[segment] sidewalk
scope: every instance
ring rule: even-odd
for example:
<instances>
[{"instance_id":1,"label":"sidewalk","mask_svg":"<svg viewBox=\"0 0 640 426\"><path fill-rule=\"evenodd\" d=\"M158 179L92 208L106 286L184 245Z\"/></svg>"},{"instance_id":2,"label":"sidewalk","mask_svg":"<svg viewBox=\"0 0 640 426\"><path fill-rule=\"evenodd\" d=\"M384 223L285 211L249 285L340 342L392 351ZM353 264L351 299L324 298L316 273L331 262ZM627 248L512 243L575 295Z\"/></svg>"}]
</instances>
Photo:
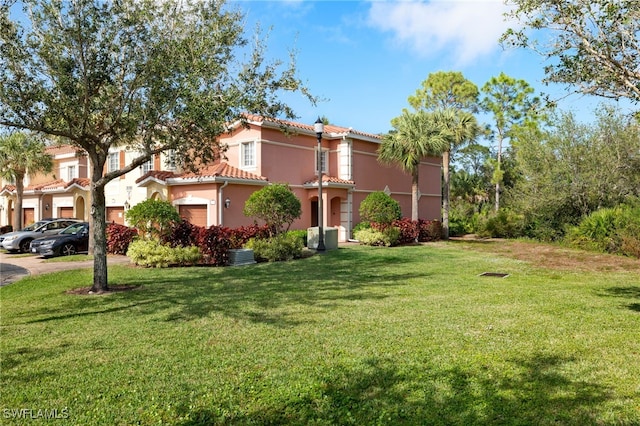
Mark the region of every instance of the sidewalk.
<instances>
[{"instance_id":1,"label":"sidewalk","mask_svg":"<svg viewBox=\"0 0 640 426\"><path fill-rule=\"evenodd\" d=\"M93 268L93 260L63 262L65 261L48 262L44 259L40 257L32 255L27 256L18 254L12 254L0 252L0 287L9 284L29 275L35 275L67 270ZM107 261L108 265L117 264L129 264L130 260L126 256L118 255L108 255Z\"/></svg>"}]
</instances>

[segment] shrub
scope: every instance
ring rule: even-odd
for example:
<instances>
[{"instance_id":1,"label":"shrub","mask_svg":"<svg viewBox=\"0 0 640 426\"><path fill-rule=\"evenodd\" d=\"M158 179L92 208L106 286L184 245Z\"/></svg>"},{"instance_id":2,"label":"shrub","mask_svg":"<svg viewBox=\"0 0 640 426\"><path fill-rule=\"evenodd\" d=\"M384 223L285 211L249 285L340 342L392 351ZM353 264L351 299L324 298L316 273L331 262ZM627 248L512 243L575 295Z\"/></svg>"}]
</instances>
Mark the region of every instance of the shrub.
<instances>
[{"instance_id":1,"label":"shrub","mask_svg":"<svg viewBox=\"0 0 640 426\"><path fill-rule=\"evenodd\" d=\"M302 212L300 201L286 184L271 184L251 194L244 207L244 214L249 217L254 217L262 220L273 230L272 235L276 235L289 227L294 220L300 218Z\"/></svg>"},{"instance_id":2,"label":"shrub","mask_svg":"<svg viewBox=\"0 0 640 426\"><path fill-rule=\"evenodd\" d=\"M640 207L633 205L623 205L613 208L604 208L596 211L587 216L576 226L571 228L567 231L565 240L572 246L597 251L640 257Z\"/></svg>"},{"instance_id":3,"label":"shrub","mask_svg":"<svg viewBox=\"0 0 640 426\"><path fill-rule=\"evenodd\" d=\"M491 213L483 220L479 221L477 231L478 235L499 238L515 238L523 235L524 225L524 216L518 214L506 208L502 208L496 213Z\"/></svg>"},{"instance_id":4,"label":"shrub","mask_svg":"<svg viewBox=\"0 0 640 426\"><path fill-rule=\"evenodd\" d=\"M168 244L172 247L176 247L180 246L185 247L192 245L197 245L197 238L198 234L202 228L185 220L182 220L178 222L173 222L170 226L170 231L161 241Z\"/></svg>"},{"instance_id":5,"label":"shrub","mask_svg":"<svg viewBox=\"0 0 640 426\"><path fill-rule=\"evenodd\" d=\"M371 223L367 221L364 221L359 223L353 228L352 232L354 233L362 229L370 229L371 227Z\"/></svg>"},{"instance_id":6,"label":"shrub","mask_svg":"<svg viewBox=\"0 0 640 426\"><path fill-rule=\"evenodd\" d=\"M145 238L155 238L159 239L164 237L170 232L172 224L182 221L175 207L168 201L148 199L137 204L126 211L125 216L128 222L138 229Z\"/></svg>"},{"instance_id":7,"label":"shrub","mask_svg":"<svg viewBox=\"0 0 640 426\"><path fill-rule=\"evenodd\" d=\"M14 231L13 230L13 226L11 225L6 225L1 227L0 228L0 235Z\"/></svg>"},{"instance_id":8,"label":"shrub","mask_svg":"<svg viewBox=\"0 0 640 426\"><path fill-rule=\"evenodd\" d=\"M138 237L137 229L118 224L109 223L106 228L107 248L106 246L107 253L124 255L126 254L130 244Z\"/></svg>"},{"instance_id":9,"label":"shrub","mask_svg":"<svg viewBox=\"0 0 640 426\"><path fill-rule=\"evenodd\" d=\"M404 218L402 219L393 221L392 226L399 229L399 233L398 244L408 244L413 243L417 241L419 236L419 222L410 220L409 218Z\"/></svg>"},{"instance_id":10,"label":"shrub","mask_svg":"<svg viewBox=\"0 0 640 426\"><path fill-rule=\"evenodd\" d=\"M368 195L361 203L359 209L359 214L363 220L380 224L391 224L393 221L401 218L401 209L399 203L388 195L381 191L376 191Z\"/></svg>"},{"instance_id":11,"label":"shrub","mask_svg":"<svg viewBox=\"0 0 640 426\"><path fill-rule=\"evenodd\" d=\"M400 229L390 226L382 230L372 228L359 230L355 234L355 238L361 243L359 244L374 246L392 246L398 243L400 236Z\"/></svg>"},{"instance_id":12,"label":"shrub","mask_svg":"<svg viewBox=\"0 0 640 426\"><path fill-rule=\"evenodd\" d=\"M308 242L308 235L306 230L291 230L287 232L287 234L300 240L303 247L306 247Z\"/></svg>"},{"instance_id":13,"label":"shrub","mask_svg":"<svg viewBox=\"0 0 640 426\"><path fill-rule=\"evenodd\" d=\"M230 242L230 248L234 249L238 249L244 247L250 239L255 238L268 238L272 234L272 230L270 229L268 225L261 225L253 224L255 225L244 226L237 228L231 229Z\"/></svg>"},{"instance_id":14,"label":"shrub","mask_svg":"<svg viewBox=\"0 0 640 426\"><path fill-rule=\"evenodd\" d=\"M442 235L442 223L438 220L428 220L418 219L418 231L419 229L418 241L423 242L437 241L441 239Z\"/></svg>"},{"instance_id":15,"label":"shrub","mask_svg":"<svg viewBox=\"0 0 640 426\"><path fill-rule=\"evenodd\" d=\"M198 228L197 234L195 238L195 244L199 247L202 254L202 262L206 264L217 266L224 266L228 263L229 255L229 250L231 247L231 231L229 228L220 226L212 226L208 228Z\"/></svg>"},{"instance_id":16,"label":"shrub","mask_svg":"<svg viewBox=\"0 0 640 426\"><path fill-rule=\"evenodd\" d=\"M251 239L246 246L254 251L254 256L257 261L268 261L268 262L292 260L301 257L304 247L302 240L294 233L289 232L265 239Z\"/></svg>"},{"instance_id":17,"label":"shrub","mask_svg":"<svg viewBox=\"0 0 640 426\"><path fill-rule=\"evenodd\" d=\"M201 259L201 254L198 248L194 246L186 247L172 247L167 244L163 244L156 240L138 240L131 243L127 252L127 256L137 265L147 267L167 267L171 265L182 266L195 264Z\"/></svg>"},{"instance_id":18,"label":"shrub","mask_svg":"<svg viewBox=\"0 0 640 426\"><path fill-rule=\"evenodd\" d=\"M476 232L478 215L479 215L474 205L460 200L453 200L450 207L449 214L449 236L460 236Z\"/></svg>"}]
</instances>

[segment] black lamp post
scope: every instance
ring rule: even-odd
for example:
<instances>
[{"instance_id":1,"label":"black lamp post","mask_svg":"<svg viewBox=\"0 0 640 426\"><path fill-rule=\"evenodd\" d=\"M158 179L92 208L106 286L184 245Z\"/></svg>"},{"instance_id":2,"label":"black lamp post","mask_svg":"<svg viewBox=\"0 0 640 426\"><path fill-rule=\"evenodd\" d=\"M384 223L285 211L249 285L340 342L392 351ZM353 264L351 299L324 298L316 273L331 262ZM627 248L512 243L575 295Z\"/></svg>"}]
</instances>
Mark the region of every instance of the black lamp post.
<instances>
[{"instance_id":1,"label":"black lamp post","mask_svg":"<svg viewBox=\"0 0 640 426\"><path fill-rule=\"evenodd\" d=\"M322 179L322 151L321 144L324 127L322 120L318 117L317 121L314 124L314 130L317 136L318 146L317 160L318 174L318 240L317 251L325 251L323 224L323 214Z\"/></svg>"}]
</instances>

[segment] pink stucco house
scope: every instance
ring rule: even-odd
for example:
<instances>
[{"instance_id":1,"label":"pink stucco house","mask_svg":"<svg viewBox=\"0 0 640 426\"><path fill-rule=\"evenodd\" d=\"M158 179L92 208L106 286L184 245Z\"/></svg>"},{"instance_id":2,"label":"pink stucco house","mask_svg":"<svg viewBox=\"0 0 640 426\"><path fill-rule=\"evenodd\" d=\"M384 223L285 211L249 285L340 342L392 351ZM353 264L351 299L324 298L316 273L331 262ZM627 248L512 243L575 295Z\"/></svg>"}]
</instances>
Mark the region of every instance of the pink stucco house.
<instances>
[{"instance_id":1,"label":"pink stucco house","mask_svg":"<svg viewBox=\"0 0 640 426\"><path fill-rule=\"evenodd\" d=\"M253 223L253 219L243 215L244 203L253 192L271 183L287 183L302 202L302 217L292 225L292 229L305 229L318 224L317 140L313 125L293 122L278 122L250 115L244 125L239 122L232 125L229 133L222 136L220 142L227 145L226 158L195 173L183 173L173 165L171 153L155 158L143 167L109 183L106 190L108 220L124 224L124 210L147 198L170 200L184 218L199 226L220 225L234 227ZM400 203L404 217L409 217L411 210L411 177L396 167L381 165L377 160L377 149L381 142L381 136L333 125L325 125L322 139L323 211L324 226L337 228L339 242L350 238L353 227L360 222L359 205L368 194L375 191L385 191ZM51 148L59 158L55 161L58 173L48 180L39 176L25 191L25 207L34 209L33 220L52 215L62 215L88 219L89 194L85 158L73 155L77 163L71 164L70 149ZM441 219L441 158L427 158L421 163L419 217L425 219ZM5 186L0 196L0 224L8 224L12 192L10 186ZM127 162L130 153L119 151L111 154L108 167L119 167Z\"/></svg>"}]
</instances>

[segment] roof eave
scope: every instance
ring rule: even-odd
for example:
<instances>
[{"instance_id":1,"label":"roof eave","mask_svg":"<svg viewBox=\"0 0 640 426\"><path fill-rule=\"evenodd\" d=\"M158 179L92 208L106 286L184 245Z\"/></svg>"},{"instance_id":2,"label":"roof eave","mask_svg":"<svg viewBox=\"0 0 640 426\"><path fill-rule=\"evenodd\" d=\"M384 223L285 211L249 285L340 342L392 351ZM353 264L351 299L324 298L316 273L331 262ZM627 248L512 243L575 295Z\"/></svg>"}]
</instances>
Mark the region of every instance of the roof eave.
<instances>
[{"instance_id":1,"label":"roof eave","mask_svg":"<svg viewBox=\"0 0 640 426\"><path fill-rule=\"evenodd\" d=\"M217 176L212 177L184 178L173 178L167 179L167 185L175 186L184 185L188 185L210 183L218 184L219 183L242 184L247 185L267 185L269 184L268 180L260 179L248 179Z\"/></svg>"}]
</instances>

